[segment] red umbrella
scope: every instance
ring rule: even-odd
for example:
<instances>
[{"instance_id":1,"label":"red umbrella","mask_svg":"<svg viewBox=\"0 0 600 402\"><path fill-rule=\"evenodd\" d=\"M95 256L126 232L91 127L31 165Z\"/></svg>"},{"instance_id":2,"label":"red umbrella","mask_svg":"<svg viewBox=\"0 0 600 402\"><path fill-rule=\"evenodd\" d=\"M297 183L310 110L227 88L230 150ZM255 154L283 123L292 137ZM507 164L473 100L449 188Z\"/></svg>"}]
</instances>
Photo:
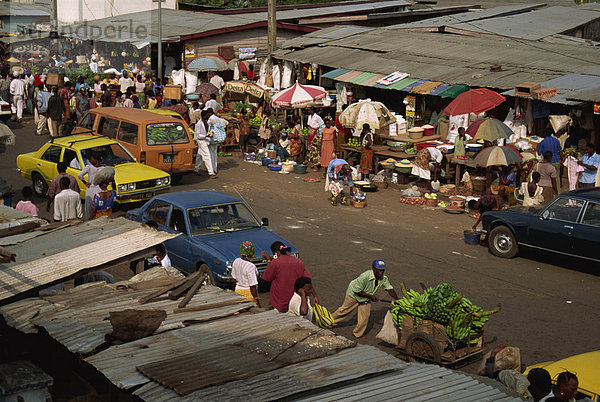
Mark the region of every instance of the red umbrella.
<instances>
[{"instance_id":1,"label":"red umbrella","mask_svg":"<svg viewBox=\"0 0 600 402\"><path fill-rule=\"evenodd\" d=\"M470 90L461 94L445 108L443 112L447 116L454 116L469 113L479 114L491 109L504 102L506 98L496 92L483 88L479 88Z\"/></svg>"},{"instance_id":2,"label":"red umbrella","mask_svg":"<svg viewBox=\"0 0 600 402\"><path fill-rule=\"evenodd\" d=\"M274 106L296 106L313 102L316 100L324 98L327 94L327 92L323 87L308 85L303 85L296 82L293 86L276 94L272 98Z\"/></svg>"}]
</instances>

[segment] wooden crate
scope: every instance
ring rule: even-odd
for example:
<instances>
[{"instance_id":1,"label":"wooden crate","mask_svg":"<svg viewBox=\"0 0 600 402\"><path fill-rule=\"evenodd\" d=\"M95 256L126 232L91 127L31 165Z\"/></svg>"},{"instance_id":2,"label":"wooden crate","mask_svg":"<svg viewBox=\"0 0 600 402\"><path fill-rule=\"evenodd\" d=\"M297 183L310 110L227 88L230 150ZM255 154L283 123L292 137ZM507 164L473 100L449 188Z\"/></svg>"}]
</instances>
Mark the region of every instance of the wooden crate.
<instances>
[{"instance_id":1,"label":"wooden crate","mask_svg":"<svg viewBox=\"0 0 600 402\"><path fill-rule=\"evenodd\" d=\"M48 73L45 82L47 86L56 86L60 88L64 87L64 74L54 73Z\"/></svg>"},{"instance_id":2,"label":"wooden crate","mask_svg":"<svg viewBox=\"0 0 600 402\"><path fill-rule=\"evenodd\" d=\"M538 90L542 87L541 86L539 82L525 82L515 86L515 96L520 97L532 97L534 92L534 91Z\"/></svg>"},{"instance_id":3,"label":"wooden crate","mask_svg":"<svg viewBox=\"0 0 600 402\"><path fill-rule=\"evenodd\" d=\"M164 97L167 99L175 99L180 100L181 98L182 85L165 85L164 90Z\"/></svg>"},{"instance_id":4,"label":"wooden crate","mask_svg":"<svg viewBox=\"0 0 600 402\"><path fill-rule=\"evenodd\" d=\"M541 100L547 99L552 97L557 96L557 88L552 87L548 87L546 88L542 88L534 90L532 96L534 99Z\"/></svg>"}]
</instances>

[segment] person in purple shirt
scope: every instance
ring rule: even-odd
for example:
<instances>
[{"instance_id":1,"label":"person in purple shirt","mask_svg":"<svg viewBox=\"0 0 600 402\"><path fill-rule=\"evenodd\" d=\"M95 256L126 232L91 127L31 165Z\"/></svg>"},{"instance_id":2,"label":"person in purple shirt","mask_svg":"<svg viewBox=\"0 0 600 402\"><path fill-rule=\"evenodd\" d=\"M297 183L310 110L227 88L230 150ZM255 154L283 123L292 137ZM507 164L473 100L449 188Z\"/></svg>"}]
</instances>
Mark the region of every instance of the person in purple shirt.
<instances>
[{"instance_id":1,"label":"person in purple shirt","mask_svg":"<svg viewBox=\"0 0 600 402\"><path fill-rule=\"evenodd\" d=\"M545 137L539 144L537 148L537 154L543 156L545 152L549 151L553 153L551 164L555 167L556 173L557 190L559 195L561 192L561 185L560 164L562 157L562 148L560 142L557 138L552 135L553 133L552 129L547 128L545 132Z\"/></svg>"}]
</instances>

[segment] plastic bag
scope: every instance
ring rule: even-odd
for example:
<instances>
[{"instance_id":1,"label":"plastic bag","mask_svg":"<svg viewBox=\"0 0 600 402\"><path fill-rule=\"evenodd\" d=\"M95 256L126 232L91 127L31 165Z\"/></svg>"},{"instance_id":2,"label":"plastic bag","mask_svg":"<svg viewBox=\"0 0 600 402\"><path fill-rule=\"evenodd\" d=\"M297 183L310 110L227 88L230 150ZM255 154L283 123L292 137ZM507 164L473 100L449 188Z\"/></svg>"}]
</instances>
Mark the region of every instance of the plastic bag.
<instances>
[{"instance_id":1,"label":"plastic bag","mask_svg":"<svg viewBox=\"0 0 600 402\"><path fill-rule=\"evenodd\" d=\"M398 345L399 343L398 331L393 321L392 315L390 311L388 311L384 319L384 323L382 328L376 336L376 338L393 345Z\"/></svg>"},{"instance_id":2,"label":"plastic bag","mask_svg":"<svg viewBox=\"0 0 600 402\"><path fill-rule=\"evenodd\" d=\"M316 324L322 328L330 328L334 325L335 321L330 312L326 308L319 304L315 304L313 310Z\"/></svg>"},{"instance_id":3,"label":"plastic bag","mask_svg":"<svg viewBox=\"0 0 600 402\"><path fill-rule=\"evenodd\" d=\"M180 85L183 87L185 84L185 70L181 69L182 70L173 70L171 74L171 76L174 85Z\"/></svg>"},{"instance_id":4,"label":"plastic bag","mask_svg":"<svg viewBox=\"0 0 600 402\"><path fill-rule=\"evenodd\" d=\"M196 88L198 84L198 79L196 75L189 72L185 72L185 82L186 84L185 89L185 93L187 94L194 93L196 92Z\"/></svg>"}]
</instances>

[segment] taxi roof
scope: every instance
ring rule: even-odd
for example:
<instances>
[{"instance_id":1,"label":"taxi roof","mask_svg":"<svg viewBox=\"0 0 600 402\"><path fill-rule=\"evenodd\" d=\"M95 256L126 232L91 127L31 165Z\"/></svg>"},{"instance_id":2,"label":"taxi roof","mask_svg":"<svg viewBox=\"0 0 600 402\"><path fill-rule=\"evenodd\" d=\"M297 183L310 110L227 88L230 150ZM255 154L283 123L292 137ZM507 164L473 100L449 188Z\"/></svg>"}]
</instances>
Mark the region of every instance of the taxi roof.
<instances>
[{"instance_id":1,"label":"taxi roof","mask_svg":"<svg viewBox=\"0 0 600 402\"><path fill-rule=\"evenodd\" d=\"M112 139L105 137L88 134L76 134L70 136L58 137L50 141L51 143L59 145L76 149L82 149L110 144L118 144L118 142Z\"/></svg>"},{"instance_id":2,"label":"taxi roof","mask_svg":"<svg viewBox=\"0 0 600 402\"><path fill-rule=\"evenodd\" d=\"M554 380L559 373L567 370L575 374L578 378L580 391L586 392L591 392L596 395L600 395L600 374L598 366L600 359L600 350L567 357L564 359L549 363L541 367L548 371Z\"/></svg>"},{"instance_id":3,"label":"taxi roof","mask_svg":"<svg viewBox=\"0 0 600 402\"><path fill-rule=\"evenodd\" d=\"M145 123L160 122L172 115L168 113L156 113L146 110L133 108L113 107L103 107L101 108L96 108L89 111L91 113L128 121L132 121L140 123Z\"/></svg>"}]
</instances>

